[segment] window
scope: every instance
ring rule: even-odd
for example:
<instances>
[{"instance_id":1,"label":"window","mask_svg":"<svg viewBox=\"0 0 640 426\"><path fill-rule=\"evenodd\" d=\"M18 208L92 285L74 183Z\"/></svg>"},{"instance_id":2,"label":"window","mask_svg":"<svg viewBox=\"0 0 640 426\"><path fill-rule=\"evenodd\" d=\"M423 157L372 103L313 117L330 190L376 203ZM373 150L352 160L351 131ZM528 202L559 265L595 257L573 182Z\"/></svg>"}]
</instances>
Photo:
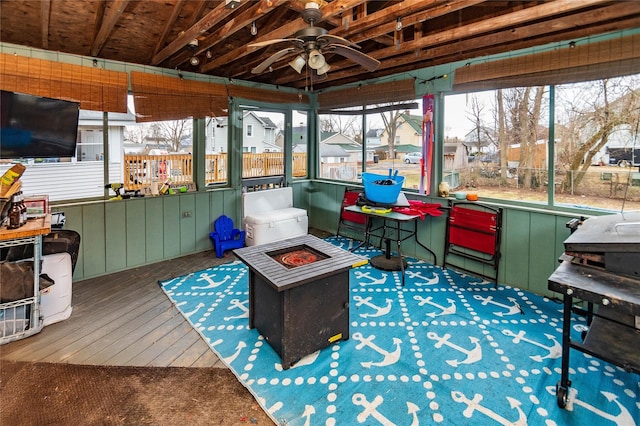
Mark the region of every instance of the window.
<instances>
[{"instance_id":1,"label":"window","mask_svg":"<svg viewBox=\"0 0 640 426\"><path fill-rule=\"evenodd\" d=\"M228 116L220 117L207 117L205 120L205 150L206 154L205 165L205 185L216 184L222 184L227 182L227 169L228 161L227 157L228 139Z\"/></svg>"},{"instance_id":2,"label":"window","mask_svg":"<svg viewBox=\"0 0 640 426\"><path fill-rule=\"evenodd\" d=\"M246 126L246 136L250 137L253 136L253 125L250 124Z\"/></svg>"},{"instance_id":3,"label":"window","mask_svg":"<svg viewBox=\"0 0 640 426\"><path fill-rule=\"evenodd\" d=\"M612 210L640 208L640 155L638 137L638 124L640 120L640 75L551 87L545 86L512 88L468 94L450 95L445 98L444 180L450 183L452 191L477 192L481 197L567 207L594 208ZM550 111L553 110L554 123L549 123ZM553 143L548 142L553 134Z\"/></svg>"},{"instance_id":4,"label":"window","mask_svg":"<svg viewBox=\"0 0 640 426\"><path fill-rule=\"evenodd\" d=\"M321 178L360 182L360 174L364 171L387 176L390 169L405 177L403 188L408 189L419 189L421 184L421 162L406 164L403 160L405 154L409 152L421 151L423 143L422 136L422 104L420 99L412 102L398 102L383 104L369 105L359 115L358 110L346 110L320 115L320 162ZM365 126L366 130L363 130L363 113Z\"/></svg>"}]
</instances>

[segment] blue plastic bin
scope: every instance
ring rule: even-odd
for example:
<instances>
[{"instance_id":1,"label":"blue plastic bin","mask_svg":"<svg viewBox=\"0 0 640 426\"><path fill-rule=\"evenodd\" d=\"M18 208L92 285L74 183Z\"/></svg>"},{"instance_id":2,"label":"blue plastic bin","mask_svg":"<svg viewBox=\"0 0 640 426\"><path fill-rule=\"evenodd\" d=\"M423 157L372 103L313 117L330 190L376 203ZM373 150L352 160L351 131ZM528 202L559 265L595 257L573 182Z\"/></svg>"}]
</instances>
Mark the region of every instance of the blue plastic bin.
<instances>
[{"instance_id":1,"label":"blue plastic bin","mask_svg":"<svg viewBox=\"0 0 640 426\"><path fill-rule=\"evenodd\" d=\"M377 203L388 204L393 204L396 202L401 190L405 179L404 176L392 176L369 173L365 172L362 175L364 190L367 200ZM395 182L394 184L390 185L379 184L375 181L386 181L391 180Z\"/></svg>"}]
</instances>

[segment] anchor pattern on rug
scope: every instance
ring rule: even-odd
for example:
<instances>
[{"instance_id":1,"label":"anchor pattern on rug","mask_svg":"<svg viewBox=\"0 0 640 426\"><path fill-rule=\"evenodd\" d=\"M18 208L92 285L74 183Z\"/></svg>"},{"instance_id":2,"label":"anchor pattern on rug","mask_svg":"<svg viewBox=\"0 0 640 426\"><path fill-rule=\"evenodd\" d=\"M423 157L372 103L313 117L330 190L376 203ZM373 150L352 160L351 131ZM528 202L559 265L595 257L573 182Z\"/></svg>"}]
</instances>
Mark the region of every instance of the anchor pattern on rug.
<instances>
[{"instance_id":1,"label":"anchor pattern on rug","mask_svg":"<svg viewBox=\"0 0 640 426\"><path fill-rule=\"evenodd\" d=\"M456 314L456 305L455 300L448 298L446 300L449 306L444 306L434 302L432 296L424 297L417 295L413 298L419 302L419 306L428 305L432 306L440 310L439 312L429 312L425 314L429 317L434 318L438 316Z\"/></svg>"},{"instance_id":2,"label":"anchor pattern on rug","mask_svg":"<svg viewBox=\"0 0 640 426\"><path fill-rule=\"evenodd\" d=\"M387 275L383 273L380 277L376 278L371 275L372 271L366 271L366 272L359 270L355 270L355 278L360 286L365 286L384 285L387 281Z\"/></svg>"},{"instance_id":3,"label":"anchor pattern on rug","mask_svg":"<svg viewBox=\"0 0 640 426\"><path fill-rule=\"evenodd\" d=\"M366 347L371 349L384 357L379 361L371 361L359 362L365 368L370 368L373 366L379 367L393 365L399 361L401 353L401 346L402 340L396 337L393 338L391 348L387 350L382 348L373 342L376 336L371 335L365 338L361 332L357 332L352 335L353 339L359 342L355 347L356 350L360 350Z\"/></svg>"},{"instance_id":4,"label":"anchor pattern on rug","mask_svg":"<svg viewBox=\"0 0 640 426\"><path fill-rule=\"evenodd\" d=\"M565 424L609 424L623 426L639 426L640 408L637 376L576 351L571 353L571 368L581 373L573 375L566 411L557 407L555 389L560 373L561 311L555 302L522 290L480 281L475 277L407 258L409 265L403 287L399 272L380 271L367 265L350 270L350 337L306 356L284 371L278 355L257 330L247 328L248 269L238 261L162 282L162 288L175 305L248 389L275 423L289 426L334 425L482 425L559 426ZM572 338L579 340L585 321L577 313ZM372 255L379 251L357 249L359 254ZM208 286L219 285L205 290L191 288ZM196 281L204 273L209 279ZM432 285L417 285L433 281Z\"/></svg>"},{"instance_id":5,"label":"anchor pattern on rug","mask_svg":"<svg viewBox=\"0 0 640 426\"><path fill-rule=\"evenodd\" d=\"M385 299L385 304L381 306L378 306L372 303L372 297L363 297L358 295L354 295L352 300L356 301L355 307L366 306L372 309L372 313L363 313L359 314L360 317L365 318L373 318L380 317L386 315L390 312L393 305L393 300L389 298Z\"/></svg>"},{"instance_id":6,"label":"anchor pattern on rug","mask_svg":"<svg viewBox=\"0 0 640 426\"><path fill-rule=\"evenodd\" d=\"M580 409L586 410L602 419L607 420L618 426L635 426L637 423L627 408L621 404L617 395L611 392L602 391L600 392L609 403L613 403L616 407L609 407L618 414L613 414L590 404L577 398L578 390L571 388L569 392L567 405L566 408L568 411L572 411L576 410L576 406ZM547 386L545 390L555 397L556 393L556 389L555 386ZM592 423L597 425L597 422Z\"/></svg>"},{"instance_id":7,"label":"anchor pattern on rug","mask_svg":"<svg viewBox=\"0 0 640 426\"><path fill-rule=\"evenodd\" d=\"M456 367L462 364L472 364L482 360L482 348L477 337L469 336L468 337L471 342L472 346L468 348L463 347L450 341L451 337L451 334L447 333L442 336L440 336L434 332L428 332L427 335L428 338L436 341L434 348L439 349L445 346L463 354L465 358L459 359L447 359L446 363L454 367Z\"/></svg>"}]
</instances>

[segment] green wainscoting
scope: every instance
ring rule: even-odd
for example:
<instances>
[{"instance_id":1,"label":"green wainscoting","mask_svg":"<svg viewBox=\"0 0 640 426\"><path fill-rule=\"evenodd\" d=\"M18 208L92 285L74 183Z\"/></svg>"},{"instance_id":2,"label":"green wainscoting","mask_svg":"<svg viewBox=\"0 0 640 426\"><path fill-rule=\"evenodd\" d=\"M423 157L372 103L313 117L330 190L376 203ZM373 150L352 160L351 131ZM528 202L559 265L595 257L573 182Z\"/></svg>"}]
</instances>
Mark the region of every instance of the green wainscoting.
<instances>
[{"instance_id":1,"label":"green wainscoting","mask_svg":"<svg viewBox=\"0 0 640 426\"><path fill-rule=\"evenodd\" d=\"M80 254L74 275L75 281L115 272L211 249L209 234L216 218L223 214L230 216L239 227L241 220L241 191L228 188L169 196L57 206L54 210L66 212L66 228L78 231L82 238ZM564 224L575 215L542 209L530 209L503 205L504 223L499 274L500 284L522 288L538 294L553 295L547 289L547 279L556 267L569 231ZM336 232L345 185L333 182L297 180L292 183L294 190L294 205L308 210L310 226L330 233ZM437 254L439 266L443 261L446 215L438 217L428 217L418 222L418 239ZM403 242L403 253L433 263L432 256L412 240ZM465 259L460 259L459 266L479 272L486 267ZM409 192L407 197L446 205L447 199L424 197Z\"/></svg>"},{"instance_id":2,"label":"green wainscoting","mask_svg":"<svg viewBox=\"0 0 640 426\"><path fill-rule=\"evenodd\" d=\"M178 194L171 196L149 197L117 201L110 201L56 206L52 211L64 211L66 219L65 229L74 230L80 233L81 239L80 253L74 274L74 281L112 273L201 251L212 249L209 234L213 229L213 223L222 213L230 216L239 227L241 219L240 190L222 189L205 192Z\"/></svg>"}]
</instances>

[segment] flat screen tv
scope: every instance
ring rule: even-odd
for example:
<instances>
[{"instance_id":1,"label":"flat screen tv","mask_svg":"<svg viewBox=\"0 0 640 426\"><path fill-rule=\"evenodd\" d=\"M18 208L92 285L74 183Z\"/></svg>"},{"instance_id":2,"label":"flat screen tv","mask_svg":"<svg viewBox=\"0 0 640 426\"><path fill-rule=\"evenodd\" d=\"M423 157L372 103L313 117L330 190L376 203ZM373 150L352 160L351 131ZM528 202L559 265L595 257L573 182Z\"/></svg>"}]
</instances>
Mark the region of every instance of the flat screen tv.
<instances>
[{"instance_id":1,"label":"flat screen tv","mask_svg":"<svg viewBox=\"0 0 640 426\"><path fill-rule=\"evenodd\" d=\"M79 103L4 91L0 91L0 158L6 159L25 158L58 158L75 156L79 113Z\"/></svg>"}]
</instances>

